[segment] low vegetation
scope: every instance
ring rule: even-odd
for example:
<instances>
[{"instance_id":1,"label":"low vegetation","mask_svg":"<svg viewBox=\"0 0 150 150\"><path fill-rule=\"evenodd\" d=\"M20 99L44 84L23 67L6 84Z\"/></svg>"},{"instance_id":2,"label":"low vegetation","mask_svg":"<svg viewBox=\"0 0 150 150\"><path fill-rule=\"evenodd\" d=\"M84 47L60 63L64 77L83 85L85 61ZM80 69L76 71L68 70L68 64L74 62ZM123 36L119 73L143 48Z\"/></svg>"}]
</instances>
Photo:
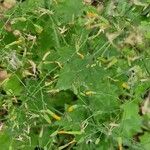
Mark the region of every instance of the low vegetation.
<instances>
[{"instance_id":1,"label":"low vegetation","mask_svg":"<svg viewBox=\"0 0 150 150\"><path fill-rule=\"evenodd\" d=\"M0 3L0 144L1 150L105 150L149 150L150 146L150 12L150 0L109 0L105 1L77 0L26 0L23 2L15 1L11 2L7 0Z\"/></svg>"}]
</instances>

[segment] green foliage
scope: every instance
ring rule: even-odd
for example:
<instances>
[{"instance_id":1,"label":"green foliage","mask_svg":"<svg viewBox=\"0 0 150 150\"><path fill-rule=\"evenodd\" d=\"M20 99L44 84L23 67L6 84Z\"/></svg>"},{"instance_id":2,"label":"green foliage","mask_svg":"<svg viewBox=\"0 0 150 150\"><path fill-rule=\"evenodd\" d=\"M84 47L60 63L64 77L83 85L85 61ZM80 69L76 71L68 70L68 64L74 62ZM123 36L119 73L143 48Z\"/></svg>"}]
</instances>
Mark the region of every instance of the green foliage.
<instances>
[{"instance_id":1,"label":"green foliage","mask_svg":"<svg viewBox=\"0 0 150 150\"><path fill-rule=\"evenodd\" d=\"M47 150L65 149L90 150L99 150L114 149L149 150L150 128L149 122L150 118L150 50L150 44L149 1L148 1L109 0L105 2L90 4L82 0L27 0L22 3L19 2L12 8L4 12L0 24L0 145L3 150L32 150L36 149Z\"/></svg>"}]
</instances>

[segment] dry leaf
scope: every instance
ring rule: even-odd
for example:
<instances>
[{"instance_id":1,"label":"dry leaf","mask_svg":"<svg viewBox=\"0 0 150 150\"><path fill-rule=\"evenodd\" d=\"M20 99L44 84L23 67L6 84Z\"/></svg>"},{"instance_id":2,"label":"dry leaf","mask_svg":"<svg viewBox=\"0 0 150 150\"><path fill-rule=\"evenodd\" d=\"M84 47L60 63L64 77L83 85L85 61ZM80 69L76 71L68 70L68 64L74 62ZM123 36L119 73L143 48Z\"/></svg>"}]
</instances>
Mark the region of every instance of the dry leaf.
<instances>
[{"instance_id":1,"label":"dry leaf","mask_svg":"<svg viewBox=\"0 0 150 150\"><path fill-rule=\"evenodd\" d=\"M9 55L8 53L7 60L9 64L10 64L12 68L16 70L17 69L22 65L22 63L19 59L15 51L12 51Z\"/></svg>"},{"instance_id":2,"label":"dry leaf","mask_svg":"<svg viewBox=\"0 0 150 150\"><path fill-rule=\"evenodd\" d=\"M138 28L135 28L133 32L130 33L128 37L127 36L124 42L124 43L129 44L133 46L137 44L142 44L143 42L143 36L141 32L141 30L140 32Z\"/></svg>"},{"instance_id":3,"label":"dry leaf","mask_svg":"<svg viewBox=\"0 0 150 150\"><path fill-rule=\"evenodd\" d=\"M149 94L147 98L146 98L142 107L142 114L150 114L150 91Z\"/></svg>"},{"instance_id":4,"label":"dry leaf","mask_svg":"<svg viewBox=\"0 0 150 150\"><path fill-rule=\"evenodd\" d=\"M5 23L4 29L9 32L13 31L12 30L11 23L9 21Z\"/></svg>"},{"instance_id":5,"label":"dry leaf","mask_svg":"<svg viewBox=\"0 0 150 150\"><path fill-rule=\"evenodd\" d=\"M7 71L3 70L0 70L0 82L4 81L8 76L8 75Z\"/></svg>"},{"instance_id":6,"label":"dry leaf","mask_svg":"<svg viewBox=\"0 0 150 150\"><path fill-rule=\"evenodd\" d=\"M4 126L4 125L1 121L0 124L0 131L2 131L2 130Z\"/></svg>"},{"instance_id":7,"label":"dry leaf","mask_svg":"<svg viewBox=\"0 0 150 150\"><path fill-rule=\"evenodd\" d=\"M31 66L32 72L34 76L36 73L36 65L32 60L28 60Z\"/></svg>"},{"instance_id":8,"label":"dry leaf","mask_svg":"<svg viewBox=\"0 0 150 150\"><path fill-rule=\"evenodd\" d=\"M106 36L111 44L113 44L113 41L120 35L122 31L117 31L119 32L110 33L106 33Z\"/></svg>"},{"instance_id":9,"label":"dry leaf","mask_svg":"<svg viewBox=\"0 0 150 150\"><path fill-rule=\"evenodd\" d=\"M16 4L16 0L6 0L2 3L2 7L6 10L10 9L11 8Z\"/></svg>"},{"instance_id":10,"label":"dry leaf","mask_svg":"<svg viewBox=\"0 0 150 150\"><path fill-rule=\"evenodd\" d=\"M82 1L86 4L91 4L92 2L92 0L84 0Z\"/></svg>"}]
</instances>

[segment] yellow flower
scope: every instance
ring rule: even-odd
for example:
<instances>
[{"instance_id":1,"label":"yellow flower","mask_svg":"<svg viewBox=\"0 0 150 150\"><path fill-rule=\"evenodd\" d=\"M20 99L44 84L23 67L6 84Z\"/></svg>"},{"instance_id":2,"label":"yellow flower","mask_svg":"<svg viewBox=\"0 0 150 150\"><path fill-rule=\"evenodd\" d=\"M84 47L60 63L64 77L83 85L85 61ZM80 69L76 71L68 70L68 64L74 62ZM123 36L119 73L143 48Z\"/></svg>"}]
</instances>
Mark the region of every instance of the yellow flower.
<instances>
[{"instance_id":1,"label":"yellow flower","mask_svg":"<svg viewBox=\"0 0 150 150\"><path fill-rule=\"evenodd\" d=\"M78 107L77 105L73 105L71 106L66 110L69 112L71 112Z\"/></svg>"},{"instance_id":2,"label":"yellow flower","mask_svg":"<svg viewBox=\"0 0 150 150\"><path fill-rule=\"evenodd\" d=\"M84 55L78 52L77 51L77 55L82 59L84 59Z\"/></svg>"},{"instance_id":3,"label":"yellow flower","mask_svg":"<svg viewBox=\"0 0 150 150\"><path fill-rule=\"evenodd\" d=\"M64 134L77 135L81 135L83 133L80 131L66 131L62 130L57 132L59 133L57 134Z\"/></svg>"},{"instance_id":4,"label":"yellow flower","mask_svg":"<svg viewBox=\"0 0 150 150\"><path fill-rule=\"evenodd\" d=\"M87 17L91 18L95 18L99 16L95 13L91 12L87 12Z\"/></svg>"},{"instance_id":5,"label":"yellow flower","mask_svg":"<svg viewBox=\"0 0 150 150\"><path fill-rule=\"evenodd\" d=\"M41 111L47 113L52 117L57 120L61 120L61 117L54 113L48 109L43 111Z\"/></svg>"},{"instance_id":6,"label":"yellow flower","mask_svg":"<svg viewBox=\"0 0 150 150\"><path fill-rule=\"evenodd\" d=\"M96 93L93 91L87 91L86 90L85 95L90 96Z\"/></svg>"},{"instance_id":7,"label":"yellow flower","mask_svg":"<svg viewBox=\"0 0 150 150\"><path fill-rule=\"evenodd\" d=\"M126 89L130 89L130 85L129 87L128 83L124 82L123 84L122 82L122 87Z\"/></svg>"}]
</instances>

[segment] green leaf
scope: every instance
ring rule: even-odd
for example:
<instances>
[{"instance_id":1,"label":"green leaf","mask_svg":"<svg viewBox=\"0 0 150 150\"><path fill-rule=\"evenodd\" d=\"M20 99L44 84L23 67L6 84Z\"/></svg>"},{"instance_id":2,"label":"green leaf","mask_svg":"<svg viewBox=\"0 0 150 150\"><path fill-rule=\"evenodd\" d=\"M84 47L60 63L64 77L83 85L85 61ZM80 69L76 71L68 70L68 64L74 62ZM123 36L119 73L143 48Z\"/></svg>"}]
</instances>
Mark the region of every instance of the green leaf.
<instances>
[{"instance_id":1,"label":"green leaf","mask_svg":"<svg viewBox=\"0 0 150 150\"><path fill-rule=\"evenodd\" d=\"M141 143L144 150L149 150L150 146L150 133L146 132L148 133L146 133L142 136L140 138Z\"/></svg>"},{"instance_id":2,"label":"green leaf","mask_svg":"<svg viewBox=\"0 0 150 150\"><path fill-rule=\"evenodd\" d=\"M142 123L142 119L140 115L139 114L139 107L137 103L131 102L129 102L127 103L122 106L123 112L122 121L120 127L123 137L127 137L125 138L131 137L138 132L141 132Z\"/></svg>"},{"instance_id":3,"label":"green leaf","mask_svg":"<svg viewBox=\"0 0 150 150\"><path fill-rule=\"evenodd\" d=\"M22 85L18 76L16 75L12 75L4 84L3 86L4 90L8 92L9 90L10 92L11 93L15 95L15 96L20 95L23 89L23 85Z\"/></svg>"},{"instance_id":4,"label":"green leaf","mask_svg":"<svg viewBox=\"0 0 150 150\"><path fill-rule=\"evenodd\" d=\"M55 13L61 23L68 23L74 20L74 18L75 18L82 13L83 9L83 4L81 0L60 0L62 1L58 2L58 5L57 3L55 7L54 10L55 8Z\"/></svg>"},{"instance_id":5,"label":"green leaf","mask_svg":"<svg viewBox=\"0 0 150 150\"><path fill-rule=\"evenodd\" d=\"M11 148L12 138L11 134L8 133L10 132L4 131L0 131L0 140L1 150L9 150Z\"/></svg>"}]
</instances>

